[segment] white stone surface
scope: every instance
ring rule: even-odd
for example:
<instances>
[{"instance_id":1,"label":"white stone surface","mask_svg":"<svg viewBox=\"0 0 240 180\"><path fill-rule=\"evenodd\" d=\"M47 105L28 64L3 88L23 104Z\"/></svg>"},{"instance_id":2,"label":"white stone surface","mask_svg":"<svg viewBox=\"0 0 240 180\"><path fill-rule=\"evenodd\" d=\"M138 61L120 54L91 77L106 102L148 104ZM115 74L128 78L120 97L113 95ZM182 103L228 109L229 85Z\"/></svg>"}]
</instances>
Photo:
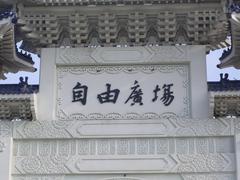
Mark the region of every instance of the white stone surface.
<instances>
[{"instance_id":1,"label":"white stone surface","mask_svg":"<svg viewBox=\"0 0 240 180\"><path fill-rule=\"evenodd\" d=\"M236 169L237 169L236 173L236 177L238 177L235 179L240 180L240 134L236 134L235 137L235 146L236 160Z\"/></svg>"},{"instance_id":2,"label":"white stone surface","mask_svg":"<svg viewBox=\"0 0 240 180\"><path fill-rule=\"evenodd\" d=\"M93 174L92 178L97 174L127 173L132 174L149 174L154 173L163 174L169 174L176 173L185 175L190 173L206 173L206 180L211 173L227 175L232 175L226 178L234 177L236 170L236 157L234 145L234 138L239 132L239 119L199 119L195 120L191 119L173 119L169 118L172 127L180 126L174 135L175 130L166 128L172 133L160 137L157 133L150 136L134 134L120 134L124 132L120 129L117 137L115 131L110 134L101 133L85 136L77 132L81 121L77 120L73 121L63 121L15 122L13 136L14 140L14 154L13 152L14 165L12 173L16 176L33 174L38 175L50 175L59 174L71 176L73 174ZM95 121L89 120L89 123L101 125L102 120ZM116 127L123 122L114 119ZM186 176L186 178L197 178L194 176ZM162 119L164 123L167 119ZM125 124L126 128L129 125ZM204 178L200 175L199 178ZM160 175L155 177L162 177Z\"/></svg>"},{"instance_id":3,"label":"white stone surface","mask_svg":"<svg viewBox=\"0 0 240 180\"><path fill-rule=\"evenodd\" d=\"M14 175L13 180L87 180L137 180L157 180L161 179L176 180L211 180L215 179L226 180L234 180L235 176L232 174L222 174L213 173L209 174L203 174L199 175L195 174L182 175L178 174L171 175L165 174L124 174L114 175L108 174L88 175L83 175L77 176L79 175L56 176L15 176Z\"/></svg>"},{"instance_id":4,"label":"white stone surface","mask_svg":"<svg viewBox=\"0 0 240 180\"><path fill-rule=\"evenodd\" d=\"M112 137L137 137L141 138L148 137L199 137L204 136L208 137L213 136L232 136L240 132L240 124L239 119L188 119L174 118L170 116L166 115L158 119L153 120L149 119L145 120L101 120L103 119L95 120L80 120L74 117L69 117L72 118L64 121L60 120L52 121L18 122L16 122L16 128L14 128L13 137L16 139L45 139L58 138L62 139L79 138L97 138L101 137L105 138Z\"/></svg>"},{"instance_id":5,"label":"white stone surface","mask_svg":"<svg viewBox=\"0 0 240 180\"><path fill-rule=\"evenodd\" d=\"M55 53L55 49L42 49L41 52L41 66L39 86L39 92L37 96L37 105L38 109L37 116L37 120L52 120L55 115L55 109L56 97L55 99L56 93L55 94L56 84L56 74Z\"/></svg>"},{"instance_id":6,"label":"white stone surface","mask_svg":"<svg viewBox=\"0 0 240 180\"><path fill-rule=\"evenodd\" d=\"M116 137L109 135L102 136L98 135L92 137L79 135L76 131L81 123L79 120L71 121L46 121L24 122L17 122L6 124L6 122L0 122L0 134L8 139L12 137L11 129L13 129L13 145L10 154L4 156L5 159L8 155L12 160L6 161L12 164L12 180L61 180L90 179L94 180L103 179L125 178L148 179L156 180L160 178L166 178L172 180L210 180L214 179L233 180L237 180L238 166L238 138L240 131L240 124L239 119L172 119L168 117L173 127L179 126L176 135L158 136L157 134L149 136L144 135L140 136L120 135ZM90 119L88 123L96 124L101 122L101 120L91 122ZM142 120L131 120L139 124ZM119 119L111 121L118 123ZM161 119L163 123L167 120ZM128 167L132 162L134 164Z\"/></svg>"},{"instance_id":7,"label":"white stone surface","mask_svg":"<svg viewBox=\"0 0 240 180\"><path fill-rule=\"evenodd\" d=\"M10 137L0 137L0 179L6 180L10 180L11 179L12 163L12 148L13 150L12 142L12 138Z\"/></svg>"},{"instance_id":8,"label":"white stone surface","mask_svg":"<svg viewBox=\"0 0 240 180\"><path fill-rule=\"evenodd\" d=\"M223 173L232 173L236 170L234 149L233 146L233 138L171 138L167 139L155 138L146 138L142 139L136 138L121 138L117 139L110 139L66 140L40 140L36 141L28 140L29 141L19 140L15 142L16 150L14 153L14 167L12 173L17 175L40 174L64 174L68 175L75 174L94 174L103 173L108 174L115 173L136 173L140 174L161 173L165 173L169 174L176 173L210 173L214 172ZM231 147L224 147L222 145Z\"/></svg>"},{"instance_id":9,"label":"white stone surface","mask_svg":"<svg viewBox=\"0 0 240 180\"><path fill-rule=\"evenodd\" d=\"M157 180L161 179L172 180L237 180L239 161L239 147L240 119L208 119L208 98L205 65L205 48L201 46L194 46L166 47L102 48L93 49L87 48L42 49L42 67L40 87L40 92L38 96L38 120L33 122L14 122L10 126L14 133L8 133L8 136L13 136L12 171L12 180L141 180ZM132 113L125 117L109 113L111 106L104 109L99 108L95 105L85 106L90 110L82 110L76 111L76 107L71 107L71 102L63 107L68 109L67 113L63 111L58 112L62 102L61 98L71 99L71 91L77 80L86 80L86 83L91 82L91 86L105 84L104 78L111 78L115 75L115 81L131 81L136 78L144 79L146 75L142 72L151 67L163 67L164 71L157 72L146 86L150 86L157 79L161 81L169 76L179 87L175 91L189 92L187 96L181 98L189 98L189 114L181 118L176 116L176 107L165 112L149 113L150 103L145 111L137 109ZM139 68L136 74L118 73L119 68L127 69L132 65ZM181 77L175 74L168 71L177 67L183 67L185 74ZM117 106L118 114L123 114L128 111L121 106ZM82 114L92 114L86 118ZM189 87L188 91L180 86ZM184 84L177 81L188 81ZM120 83L121 89L125 84ZM106 71L114 73L109 75ZM107 87L103 86L101 92ZM105 68L101 74L101 68ZM176 106L184 106L183 103ZM94 77L99 78L97 82Z\"/></svg>"},{"instance_id":10,"label":"white stone surface","mask_svg":"<svg viewBox=\"0 0 240 180\"><path fill-rule=\"evenodd\" d=\"M59 119L59 111L56 111L57 107L62 103L58 101L60 100L65 97L69 98L72 92L66 92L66 87L70 88L69 91L76 82L77 78L81 80L81 76L73 76L71 77L63 76L65 82L69 82L64 85L64 89L60 94L56 102L58 89L61 88L61 81L58 81L56 71L62 69L68 71L73 71L74 75L74 68L87 68L91 65L97 66L104 65L106 66L113 65L126 67L130 65L142 64L147 66L156 64L157 65L163 64L164 66L169 65L171 66L176 65L189 66L189 78L187 82L185 82L183 86L189 87L189 97L185 98L185 103L189 105L190 113L186 113L182 112L181 116L186 115L183 117L204 118L208 117L208 98L206 78L205 55L205 46L172 46L166 47L141 47L121 48L113 48L109 47L96 49L92 48L60 49L42 49L42 71L40 77L40 90L38 100L39 104L38 105L39 110L38 117L39 120L52 120ZM65 104L65 108L69 108L69 112L65 113L69 115L78 113L82 114L80 109L77 113L76 108L68 105L70 104ZM161 112L173 112L179 115L182 110L177 108L182 104L175 104L175 109L167 109ZM96 104L90 112L97 114L103 109L98 109ZM122 105L119 115L126 114L132 110L124 109ZM169 83L171 80L170 76L174 82L180 80L174 75L170 75ZM91 77L86 75L83 79L90 81L93 81ZM142 74L133 75L132 78L142 77ZM105 75L100 75L100 82L104 83L101 79L104 79ZM135 111L140 111L140 114L149 112L137 109ZM181 88L177 88L174 92L181 91ZM105 77L108 77L113 81L114 80L111 75ZM106 108L110 112L115 112L106 107ZM123 75L123 79L129 77L124 75ZM164 79L169 75L163 75ZM96 85L98 85L98 81L96 81ZM119 81L119 76L116 81ZM76 70L75 73L79 73Z\"/></svg>"}]
</instances>

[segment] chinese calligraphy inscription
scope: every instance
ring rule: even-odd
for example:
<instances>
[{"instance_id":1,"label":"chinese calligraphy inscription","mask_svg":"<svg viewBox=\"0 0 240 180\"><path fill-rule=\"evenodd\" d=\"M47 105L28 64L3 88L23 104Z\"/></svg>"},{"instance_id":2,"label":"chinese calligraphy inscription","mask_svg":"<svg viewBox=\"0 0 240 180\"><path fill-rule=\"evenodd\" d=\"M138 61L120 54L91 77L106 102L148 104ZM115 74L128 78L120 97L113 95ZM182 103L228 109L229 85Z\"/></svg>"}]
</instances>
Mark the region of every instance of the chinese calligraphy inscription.
<instances>
[{"instance_id":1,"label":"chinese calligraphy inscription","mask_svg":"<svg viewBox=\"0 0 240 180\"><path fill-rule=\"evenodd\" d=\"M107 91L97 95L97 97L99 101L101 104L106 103L113 103L115 104L117 100L118 96L120 92L120 91L121 90L117 89L110 90L111 86L112 85L108 83L106 84L107 88Z\"/></svg>"},{"instance_id":2,"label":"chinese calligraphy inscription","mask_svg":"<svg viewBox=\"0 0 240 180\"><path fill-rule=\"evenodd\" d=\"M58 90L58 101L62 101L57 106L57 113L61 111L68 115L78 116L84 118L92 118L91 114L96 114L93 116L104 117L110 114L114 114L128 119L129 118L128 114L135 114L139 117L147 113L160 115L166 112L175 114L176 116L183 117L190 117L190 106L189 87L185 84L189 84L188 69L188 65L136 65L132 66L116 66L78 67L58 67L58 84L62 85Z\"/></svg>"},{"instance_id":3,"label":"chinese calligraphy inscription","mask_svg":"<svg viewBox=\"0 0 240 180\"><path fill-rule=\"evenodd\" d=\"M97 96L98 100L100 104L107 103L111 103L115 104L117 101L120 91L119 89L115 89L111 90L111 84L107 83L106 85L107 87L107 91L99 94ZM136 104L137 102L141 107L143 104L143 93L137 80L134 81L134 86L133 86L129 89L133 90L127 99L124 104L126 104L130 101L132 101L130 105L132 106ZM83 104L81 105L86 105L88 87L86 86L81 86L81 83L77 82L77 85L73 88L72 92L73 94L73 98L72 102L76 102L79 101ZM160 99L166 107L167 106L168 106L173 102L174 98L173 92L169 89L174 85L172 84L164 84L162 88L163 90L163 95ZM157 84L154 90L153 89L154 97L151 102L155 102L158 98L158 92L161 90Z\"/></svg>"},{"instance_id":4,"label":"chinese calligraphy inscription","mask_svg":"<svg viewBox=\"0 0 240 180\"><path fill-rule=\"evenodd\" d=\"M125 102L125 104L128 103L129 100L132 100L131 106L132 106L136 103L139 103L139 105L143 105L142 98L143 93L141 87L140 89L140 85L137 83L139 82L135 80L134 85L135 86L131 87L132 92L128 98Z\"/></svg>"},{"instance_id":5,"label":"chinese calligraphy inscription","mask_svg":"<svg viewBox=\"0 0 240 180\"><path fill-rule=\"evenodd\" d=\"M169 106L172 102L174 98L172 90L171 92L170 89L173 85L174 84L166 84L168 85L164 84L163 86L164 92L163 97L161 99L163 102L165 106Z\"/></svg>"},{"instance_id":6,"label":"chinese calligraphy inscription","mask_svg":"<svg viewBox=\"0 0 240 180\"><path fill-rule=\"evenodd\" d=\"M86 104L87 98L87 93L88 87L84 85L81 85L78 81L77 84L73 89L72 91L73 93L73 98L72 102L76 102L79 101L84 105Z\"/></svg>"},{"instance_id":7,"label":"chinese calligraphy inscription","mask_svg":"<svg viewBox=\"0 0 240 180\"><path fill-rule=\"evenodd\" d=\"M170 88L174 85L172 84L164 84L162 88L164 91L163 95L160 99L164 104L165 106L169 106L172 102L174 99L173 91L170 90ZM158 93L161 89L160 90L159 85L156 85L155 89L153 90L154 94L154 98L152 100L154 103L158 98Z\"/></svg>"}]
</instances>

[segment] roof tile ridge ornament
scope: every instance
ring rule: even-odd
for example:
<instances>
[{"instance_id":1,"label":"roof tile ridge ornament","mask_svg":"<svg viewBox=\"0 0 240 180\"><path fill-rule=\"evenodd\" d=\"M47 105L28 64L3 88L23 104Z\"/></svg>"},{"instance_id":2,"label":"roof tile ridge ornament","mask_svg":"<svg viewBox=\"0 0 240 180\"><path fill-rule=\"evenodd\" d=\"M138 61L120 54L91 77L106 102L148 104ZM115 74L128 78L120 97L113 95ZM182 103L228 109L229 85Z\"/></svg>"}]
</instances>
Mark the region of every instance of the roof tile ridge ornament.
<instances>
[{"instance_id":1,"label":"roof tile ridge ornament","mask_svg":"<svg viewBox=\"0 0 240 180\"><path fill-rule=\"evenodd\" d=\"M227 73L223 74L222 72L220 75L220 80L218 81L213 81L208 82L208 90L209 92L213 92L218 93L216 92L223 93L231 93L233 94L238 93L239 95L240 87L240 80L230 80L229 78L229 74Z\"/></svg>"},{"instance_id":2,"label":"roof tile ridge ornament","mask_svg":"<svg viewBox=\"0 0 240 180\"><path fill-rule=\"evenodd\" d=\"M39 85L37 84L30 84L26 83L26 79L25 82L23 76L22 78L22 82L20 82L17 84L0 84L0 96L25 96L37 94L39 91Z\"/></svg>"},{"instance_id":3,"label":"roof tile ridge ornament","mask_svg":"<svg viewBox=\"0 0 240 180\"><path fill-rule=\"evenodd\" d=\"M19 79L20 81L18 85L19 85L20 91L21 93L25 94L25 93L29 94L31 91L30 85L28 83L28 77L25 77L25 81L23 77L20 77Z\"/></svg>"},{"instance_id":4,"label":"roof tile ridge ornament","mask_svg":"<svg viewBox=\"0 0 240 180\"><path fill-rule=\"evenodd\" d=\"M227 73L225 73L223 78L223 73L221 73L220 76L220 82L223 86L224 85L229 82L229 78L228 80L229 74Z\"/></svg>"}]
</instances>

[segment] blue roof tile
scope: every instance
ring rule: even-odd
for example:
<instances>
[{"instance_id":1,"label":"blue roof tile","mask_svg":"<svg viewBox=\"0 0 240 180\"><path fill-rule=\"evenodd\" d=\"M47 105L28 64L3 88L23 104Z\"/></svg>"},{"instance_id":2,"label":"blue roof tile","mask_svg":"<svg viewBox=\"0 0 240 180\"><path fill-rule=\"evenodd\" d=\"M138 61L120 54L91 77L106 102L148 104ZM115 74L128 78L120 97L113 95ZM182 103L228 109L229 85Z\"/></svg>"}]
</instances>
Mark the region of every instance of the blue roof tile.
<instances>
[{"instance_id":1,"label":"blue roof tile","mask_svg":"<svg viewBox=\"0 0 240 180\"><path fill-rule=\"evenodd\" d=\"M229 80L225 82L208 82L208 91L240 91L240 80Z\"/></svg>"},{"instance_id":2,"label":"blue roof tile","mask_svg":"<svg viewBox=\"0 0 240 180\"><path fill-rule=\"evenodd\" d=\"M17 84L0 84L0 94L29 94L38 93L39 89L39 85L29 85L28 82L28 77L25 77L25 81L23 77L21 77L19 78L20 82Z\"/></svg>"},{"instance_id":3,"label":"blue roof tile","mask_svg":"<svg viewBox=\"0 0 240 180\"><path fill-rule=\"evenodd\" d=\"M28 85L12 84L1 84L0 87L0 94L29 94L38 93L39 87L39 85Z\"/></svg>"}]
</instances>

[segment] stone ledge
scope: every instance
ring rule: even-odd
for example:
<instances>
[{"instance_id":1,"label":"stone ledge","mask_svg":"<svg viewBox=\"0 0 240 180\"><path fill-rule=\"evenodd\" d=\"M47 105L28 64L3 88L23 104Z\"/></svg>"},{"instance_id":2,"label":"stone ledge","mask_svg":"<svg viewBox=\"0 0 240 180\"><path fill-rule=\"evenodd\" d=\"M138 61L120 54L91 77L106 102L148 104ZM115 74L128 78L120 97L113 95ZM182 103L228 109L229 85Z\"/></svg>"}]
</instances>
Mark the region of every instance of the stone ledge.
<instances>
[{"instance_id":1,"label":"stone ledge","mask_svg":"<svg viewBox=\"0 0 240 180\"><path fill-rule=\"evenodd\" d=\"M232 119L191 119L169 118L164 118L162 119L131 120L89 120L47 121L23 122L14 122L14 126L13 139L60 139L83 138L92 138L125 137L190 137L213 136L233 136L236 134L240 133L240 118ZM112 132L111 128L115 128Z\"/></svg>"}]
</instances>

